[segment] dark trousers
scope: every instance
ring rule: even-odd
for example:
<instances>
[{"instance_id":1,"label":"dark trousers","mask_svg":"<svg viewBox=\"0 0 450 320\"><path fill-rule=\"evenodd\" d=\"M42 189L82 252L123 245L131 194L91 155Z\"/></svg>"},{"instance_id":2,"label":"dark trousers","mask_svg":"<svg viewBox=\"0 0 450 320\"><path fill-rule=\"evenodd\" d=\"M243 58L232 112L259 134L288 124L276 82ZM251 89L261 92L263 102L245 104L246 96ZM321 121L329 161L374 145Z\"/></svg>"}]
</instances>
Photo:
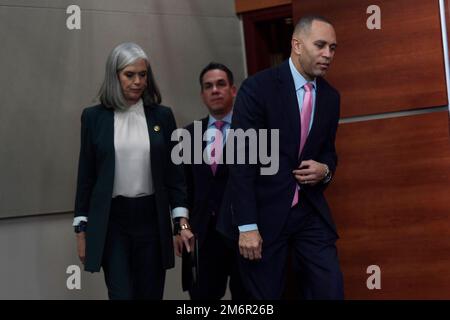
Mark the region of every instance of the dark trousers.
<instances>
[{"instance_id":1,"label":"dark trousers","mask_svg":"<svg viewBox=\"0 0 450 320\"><path fill-rule=\"evenodd\" d=\"M161 250L154 196L148 196L136 198L128 198L120 196L112 199L110 215L102 265L110 300L125 299L162 299L165 280L165 271L162 266Z\"/></svg>"},{"instance_id":2,"label":"dark trousers","mask_svg":"<svg viewBox=\"0 0 450 320\"><path fill-rule=\"evenodd\" d=\"M301 197L299 204L292 208L287 222L281 234L274 242L266 246L263 241L262 259L257 261L251 261L240 256L239 261L244 282L253 299L262 300L273 299L277 300L282 298L285 284L286 268L288 249L293 248L292 258L295 271L297 275L299 298L306 299L344 299L343 280L339 264L335 243L337 239L335 234L322 217L313 209L306 199Z\"/></svg>"},{"instance_id":3,"label":"dark trousers","mask_svg":"<svg viewBox=\"0 0 450 320\"><path fill-rule=\"evenodd\" d=\"M197 284L188 291L192 300L220 300L225 294L228 282L230 287L231 299L236 300L248 300L249 296L246 291L242 281L238 266L236 250L237 243L228 243L220 233L216 229L216 219L214 215L210 220L207 233L198 254L199 258L199 280Z\"/></svg>"}]
</instances>

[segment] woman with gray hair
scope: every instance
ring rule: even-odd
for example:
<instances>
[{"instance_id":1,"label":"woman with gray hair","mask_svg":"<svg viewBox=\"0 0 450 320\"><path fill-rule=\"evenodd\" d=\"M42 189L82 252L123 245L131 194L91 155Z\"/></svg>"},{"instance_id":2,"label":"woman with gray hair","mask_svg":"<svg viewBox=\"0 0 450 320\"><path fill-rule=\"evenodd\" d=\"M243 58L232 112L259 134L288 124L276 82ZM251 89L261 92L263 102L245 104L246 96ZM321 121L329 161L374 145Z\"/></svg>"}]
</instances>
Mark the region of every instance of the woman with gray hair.
<instances>
[{"instance_id":1,"label":"woman with gray hair","mask_svg":"<svg viewBox=\"0 0 450 320\"><path fill-rule=\"evenodd\" d=\"M83 109L81 120L81 140L75 208L74 226L77 238L78 254L87 271L96 272L103 268L109 299L162 299L165 279L165 270L174 266L174 257L170 214L184 225L181 235L187 246L193 236L189 228L184 175L182 167L174 164L171 160L170 153L176 142L171 141L172 131L176 129L175 119L170 108L161 105L161 96L147 56L141 47L133 43L123 43L113 49L107 60L104 80L99 95L101 104Z\"/></svg>"}]
</instances>

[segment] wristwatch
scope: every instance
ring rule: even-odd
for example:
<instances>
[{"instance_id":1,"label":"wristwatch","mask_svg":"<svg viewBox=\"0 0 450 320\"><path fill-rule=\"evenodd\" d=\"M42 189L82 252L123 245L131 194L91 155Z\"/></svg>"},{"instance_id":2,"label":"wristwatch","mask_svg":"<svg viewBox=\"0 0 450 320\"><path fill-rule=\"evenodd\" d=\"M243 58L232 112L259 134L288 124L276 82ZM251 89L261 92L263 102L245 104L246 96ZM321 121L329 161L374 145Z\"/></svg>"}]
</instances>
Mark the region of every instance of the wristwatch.
<instances>
[{"instance_id":1,"label":"wristwatch","mask_svg":"<svg viewBox=\"0 0 450 320\"><path fill-rule=\"evenodd\" d=\"M329 169L328 165L324 164L325 168L325 173L323 179L322 178L323 183L328 183L331 179L332 174L330 170Z\"/></svg>"},{"instance_id":2,"label":"wristwatch","mask_svg":"<svg viewBox=\"0 0 450 320\"><path fill-rule=\"evenodd\" d=\"M78 225L74 227L75 234L76 232L77 234L82 232L86 232L87 226L87 222L85 221L81 221Z\"/></svg>"}]
</instances>

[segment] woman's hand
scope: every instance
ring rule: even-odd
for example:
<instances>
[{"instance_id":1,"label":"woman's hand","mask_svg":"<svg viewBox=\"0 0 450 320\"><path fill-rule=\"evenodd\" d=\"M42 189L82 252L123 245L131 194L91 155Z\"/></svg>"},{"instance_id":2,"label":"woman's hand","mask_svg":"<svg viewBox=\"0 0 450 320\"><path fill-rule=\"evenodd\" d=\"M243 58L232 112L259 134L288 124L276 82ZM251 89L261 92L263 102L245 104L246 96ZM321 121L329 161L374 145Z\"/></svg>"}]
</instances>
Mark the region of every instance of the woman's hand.
<instances>
[{"instance_id":1,"label":"woman's hand","mask_svg":"<svg viewBox=\"0 0 450 320\"><path fill-rule=\"evenodd\" d=\"M191 252L192 249L193 251L195 240L194 234L189 229L185 229L180 232L180 237L182 241L182 243L186 248L187 252Z\"/></svg>"},{"instance_id":2,"label":"woman's hand","mask_svg":"<svg viewBox=\"0 0 450 320\"><path fill-rule=\"evenodd\" d=\"M187 252L191 252L194 246L195 239L194 235L189 227L188 229L182 229L178 237L180 238L182 243L186 248ZM185 225L189 226L189 222L187 218L181 218L180 221L180 225ZM182 250L182 245L181 248Z\"/></svg>"},{"instance_id":3,"label":"woman's hand","mask_svg":"<svg viewBox=\"0 0 450 320\"><path fill-rule=\"evenodd\" d=\"M86 243L86 234L85 232L81 232L76 234L77 242L77 247L78 255L80 260L84 265L85 261Z\"/></svg>"},{"instance_id":4,"label":"woman's hand","mask_svg":"<svg viewBox=\"0 0 450 320\"><path fill-rule=\"evenodd\" d=\"M175 235L173 239L174 247L176 256L180 257L182 256L183 242L183 241L180 235Z\"/></svg>"}]
</instances>

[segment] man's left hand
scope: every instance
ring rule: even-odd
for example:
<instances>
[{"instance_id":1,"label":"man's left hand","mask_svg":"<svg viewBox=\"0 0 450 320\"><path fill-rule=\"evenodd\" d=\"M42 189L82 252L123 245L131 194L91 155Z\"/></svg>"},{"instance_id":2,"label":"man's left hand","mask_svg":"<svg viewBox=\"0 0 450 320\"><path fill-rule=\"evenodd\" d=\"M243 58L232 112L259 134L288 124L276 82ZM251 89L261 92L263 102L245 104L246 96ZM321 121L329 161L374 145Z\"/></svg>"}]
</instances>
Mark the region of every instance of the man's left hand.
<instances>
[{"instance_id":1,"label":"man's left hand","mask_svg":"<svg viewBox=\"0 0 450 320\"><path fill-rule=\"evenodd\" d=\"M327 169L325 164L317 162L313 160L308 160L306 161L302 161L298 169L294 170L293 172L296 179L299 184L303 185L307 184L308 185L315 185L322 181L325 177Z\"/></svg>"}]
</instances>

